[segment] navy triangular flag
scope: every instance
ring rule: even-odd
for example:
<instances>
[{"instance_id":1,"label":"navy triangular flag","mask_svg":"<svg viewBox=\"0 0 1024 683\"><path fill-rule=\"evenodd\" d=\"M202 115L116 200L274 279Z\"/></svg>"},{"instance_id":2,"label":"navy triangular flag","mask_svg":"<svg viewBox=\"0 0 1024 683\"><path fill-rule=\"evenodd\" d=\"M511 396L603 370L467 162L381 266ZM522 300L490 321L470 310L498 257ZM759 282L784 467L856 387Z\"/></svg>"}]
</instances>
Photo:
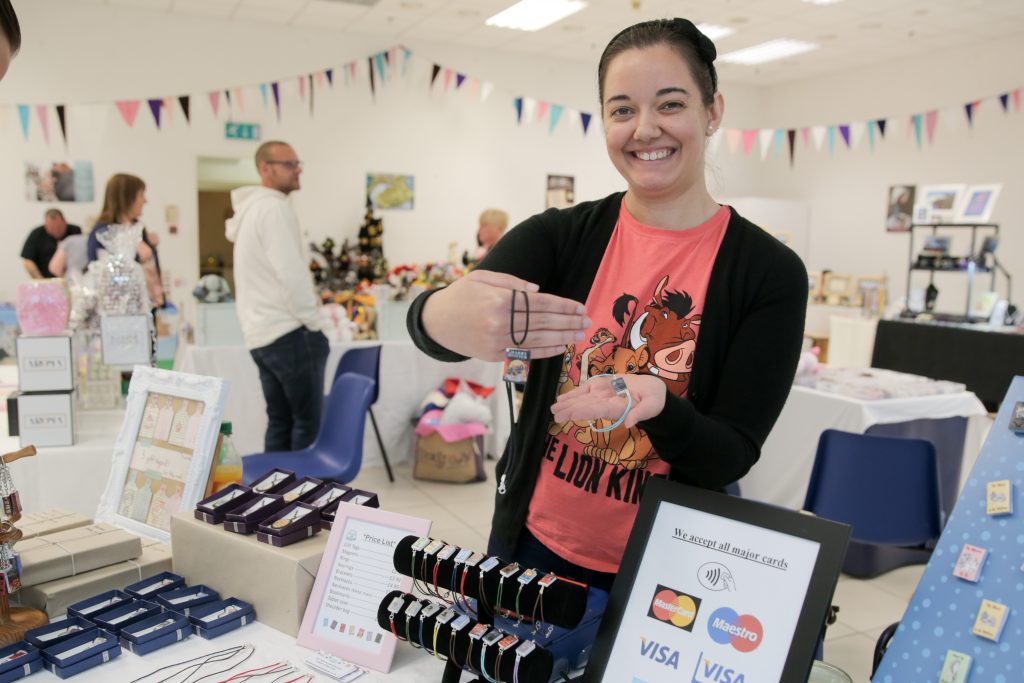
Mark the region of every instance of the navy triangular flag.
<instances>
[{"instance_id":1,"label":"navy triangular flag","mask_svg":"<svg viewBox=\"0 0 1024 683\"><path fill-rule=\"evenodd\" d=\"M233 106L232 105L231 94L229 90L225 88L224 93L225 99L229 107Z\"/></svg>"},{"instance_id":2,"label":"navy triangular flag","mask_svg":"<svg viewBox=\"0 0 1024 683\"><path fill-rule=\"evenodd\" d=\"M185 117L187 122L190 123L190 96L186 95L187 96L179 96L178 101Z\"/></svg>"},{"instance_id":3,"label":"navy triangular flag","mask_svg":"<svg viewBox=\"0 0 1024 683\"><path fill-rule=\"evenodd\" d=\"M514 105L516 110L517 118L517 123L521 123L523 110L523 97L515 97L514 100Z\"/></svg>"},{"instance_id":4,"label":"navy triangular flag","mask_svg":"<svg viewBox=\"0 0 1024 683\"><path fill-rule=\"evenodd\" d=\"M442 67L435 63L432 67L432 73L430 82L432 88L440 72Z\"/></svg>"},{"instance_id":5,"label":"navy triangular flag","mask_svg":"<svg viewBox=\"0 0 1024 683\"><path fill-rule=\"evenodd\" d=\"M1004 111L1004 113L1008 112L1009 93L1006 93L999 95L999 100L1002 107Z\"/></svg>"},{"instance_id":6,"label":"navy triangular flag","mask_svg":"<svg viewBox=\"0 0 1024 683\"><path fill-rule=\"evenodd\" d=\"M65 105L56 105L56 111L58 118L61 131L65 144L67 143L66 120Z\"/></svg>"},{"instance_id":7,"label":"navy triangular flag","mask_svg":"<svg viewBox=\"0 0 1024 683\"><path fill-rule=\"evenodd\" d=\"M580 115L581 119L581 123L583 128L584 134L586 134L591 120L592 115L582 111Z\"/></svg>"},{"instance_id":8,"label":"navy triangular flag","mask_svg":"<svg viewBox=\"0 0 1024 683\"><path fill-rule=\"evenodd\" d=\"M456 73L456 90L458 90L466 79L466 75L460 73Z\"/></svg>"},{"instance_id":9,"label":"navy triangular flag","mask_svg":"<svg viewBox=\"0 0 1024 683\"><path fill-rule=\"evenodd\" d=\"M787 129L787 135L789 151L789 157L790 165L793 166L794 160L795 149L796 129Z\"/></svg>"},{"instance_id":10,"label":"navy triangular flag","mask_svg":"<svg viewBox=\"0 0 1024 683\"><path fill-rule=\"evenodd\" d=\"M887 120L885 119L879 119L876 121L881 137L885 137L886 126Z\"/></svg>"},{"instance_id":11,"label":"navy triangular flag","mask_svg":"<svg viewBox=\"0 0 1024 683\"><path fill-rule=\"evenodd\" d=\"M375 86L374 65L374 61L373 57L369 57L368 59L370 87L372 95L375 95Z\"/></svg>"},{"instance_id":12,"label":"navy triangular flag","mask_svg":"<svg viewBox=\"0 0 1024 683\"><path fill-rule=\"evenodd\" d=\"M328 82L331 87L333 87L333 69L326 69L325 71L325 75Z\"/></svg>"},{"instance_id":13,"label":"navy triangular flag","mask_svg":"<svg viewBox=\"0 0 1024 683\"><path fill-rule=\"evenodd\" d=\"M281 117L280 105L279 82L272 82L271 85L272 92L278 121L280 121Z\"/></svg>"}]
</instances>

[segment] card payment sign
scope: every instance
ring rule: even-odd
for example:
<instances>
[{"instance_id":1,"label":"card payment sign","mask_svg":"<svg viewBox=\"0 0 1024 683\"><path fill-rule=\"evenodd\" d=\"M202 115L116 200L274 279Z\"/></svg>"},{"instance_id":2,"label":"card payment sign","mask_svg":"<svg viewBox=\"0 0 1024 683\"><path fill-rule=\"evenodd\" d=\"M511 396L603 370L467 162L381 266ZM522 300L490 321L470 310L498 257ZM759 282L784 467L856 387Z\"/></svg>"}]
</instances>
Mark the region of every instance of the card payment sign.
<instances>
[{"instance_id":1,"label":"card payment sign","mask_svg":"<svg viewBox=\"0 0 1024 683\"><path fill-rule=\"evenodd\" d=\"M648 614L652 618L672 625L686 631L692 631L701 603L701 599L690 595L658 584Z\"/></svg>"}]
</instances>

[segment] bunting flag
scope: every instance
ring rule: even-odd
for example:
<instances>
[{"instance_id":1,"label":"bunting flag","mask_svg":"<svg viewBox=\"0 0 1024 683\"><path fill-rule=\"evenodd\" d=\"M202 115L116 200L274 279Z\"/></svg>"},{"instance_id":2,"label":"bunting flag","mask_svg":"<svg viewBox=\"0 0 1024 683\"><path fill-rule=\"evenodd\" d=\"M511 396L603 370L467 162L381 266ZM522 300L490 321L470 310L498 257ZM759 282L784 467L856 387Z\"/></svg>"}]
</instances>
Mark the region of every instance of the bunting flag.
<instances>
[{"instance_id":1,"label":"bunting flag","mask_svg":"<svg viewBox=\"0 0 1024 683\"><path fill-rule=\"evenodd\" d=\"M220 92L218 91L209 91L208 96L215 119L219 114Z\"/></svg>"},{"instance_id":2,"label":"bunting flag","mask_svg":"<svg viewBox=\"0 0 1024 683\"><path fill-rule=\"evenodd\" d=\"M847 124L839 124L839 131L843 139L845 144L848 149L851 147L850 138L850 126Z\"/></svg>"},{"instance_id":3,"label":"bunting flag","mask_svg":"<svg viewBox=\"0 0 1024 683\"><path fill-rule=\"evenodd\" d=\"M927 140L929 144L933 144L934 138L934 134L938 118L938 114L937 110L930 110L925 115L925 121Z\"/></svg>"},{"instance_id":4,"label":"bunting flag","mask_svg":"<svg viewBox=\"0 0 1024 683\"><path fill-rule=\"evenodd\" d=\"M815 150L820 152L826 136L826 127L821 125L811 126L811 136L814 144Z\"/></svg>"},{"instance_id":5,"label":"bunting flag","mask_svg":"<svg viewBox=\"0 0 1024 683\"><path fill-rule=\"evenodd\" d=\"M403 47L403 52L402 69L401 73L404 78L406 76L407 68L410 60L412 56L412 52L408 49Z\"/></svg>"},{"instance_id":6,"label":"bunting flag","mask_svg":"<svg viewBox=\"0 0 1024 683\"><path fill-rule=\"evenodd\" d=\"M1002 107L1004 113L1008 113L1009 109L1009 97L1010 97L1009 93L1004 93L999 96L999 100Z\"/></svg>"},{"instance_id":7,"label":"bunting flag","mask_svg":"<svg viewBox=\"0 0 1024 683\"><path fill-rule=\"evenodd\" d=\"M306 99L305 94L306 80L306 76L300 76L297 78L298 84L298 88L300 100Z\"/></svg>"},{"instance_id":8,"label":"bunting flag","mask_svg":"<svg viewBox=\"0 0 1024 683\"><path fill-rule=\"evenodd\" d=\"M377 53L374 57L374 61L376 62L378 69L378 75L381 87L385 86L385 77L386 67L385 63L386 55L385 53Z\"/></svg>"},{"instance_id":9,"label":"bunting flag","mask_svg":"<svg viewBox=\"0 0 1024 683\"><path fill-rule=\"evenodd\" d=\"M148 99L147 102L157 128L159 130L161 126L160 116L163 103L162 97L158 99Z\"/></svg>"},{"instance_id":10,"label":"bunting flag","mask_svg":"<svg viewBox=\"0 0 1024 683\"><path fill-rule=\"evenodd\" d=\"M19 117L23 134L26 141L28 140L30 117L30 109L29 105L17 105L19 114Z\"/></svg>"},{"instance_id":11,"label":"bunting flag","mask_svg":"<svg viewBox=\"0 0 1024 683\"><path fill-rule=\"evenodd\" d=\"M866 125L864 122L854 122L849 124L850 144L852 148L856 148L859 144L865 131Z\"/></svg>"},{"instance_id":12,"label":"bunting flag","mask_svg":"<svg viewBox=\"0 0 1024 683\"><path fill-rule=\"evenodd\" d=\"M242 88L235 88L234 93L234 99L237 105L239 112L244 113L245 107L244 96Z\"/></svg>"},{"instance_id":13,"label":"bunting flag","mask_svg":"<svg viewBox=\"0 0 1024 683\"><path fill-rule=\"evenodd\" d=\"M325 77L323 72L315 72L315 78L316 86L322 89L324 84Z\"/></svg>"},{"instance_id":14,"label":"bunting flag","mask_svg":"<svg viewBox=\"0 0 1024 683\"><path fill-rule=\"evenodd\" d=\"M758 131L755 129L744 129L742 132L742 149L744 155L748 155L757 139L758 135Z\"/></svg>"},{"instance_id":15,"label":"bunting flag","mask_svg":"<svg viewBox=\"0 0 1024 683\"><path fill-rule=\"evenodd\" d=\"M545 101L539 101L537 105L536 112L536 120L542 120L547 113L549 107L549 103Z\"/></svg>"},{"instance_id":16,"label":"bunting flag","mask_svg":"<svg viewBox=\"0 0 1024 683\"><path fill-rule=\"evenodd\" d=\"M324 73L329 87L333 88L333 68L329 68L324 71Z\"/></svg>"},{"instance_id":17,"label":"bunting flag","mask_svg":"<svg viewBox=\"0 0 1024 683\"><path fill-rule=\"evenodd\" d=\"M485 102L493 91L494 86L491 82L484 82L481 86L480 102ZM1019 109L1019 103L1018 106Z\"/></svg>"},{"instance_id":18,"label":"bunting flag","mask_svg":"<svg viewBox=\"0 0 1024 683\"><path fill-rule=\"evenodd\" d=\"M233 109L232 97L230 90L226 89L223 92L225 100L229 108L229 109ZM229 116L230 118L231 113L230 111Z\"/></svg>"},{"instance_id":19,"label":"bunting flag","mask_svg":"<svg viewBox=\"0 0 1024 683\"><path fill-rule=\"evenodd\" d=\"M61 132L65 145L67 145L66 113L65 105L61 104L56 106L56 111Z\"/></svg>"},{"instance_id":20,"label":"bunting flag","mask_svg":"<svg viewBox=\"0 0 1024 683\"><path fill-rule=\"evenodd\" d=\"M762 129L758 132L758 136L760 145L760 156L762 161L766 159L774 134L774 130L770 129Z\"/></svg>"},{"instance_id":21,"label":"bunting flag","mask_svg":"<svg viewBox=\"0 0 1024 683\"><path fill-rule=\"evenodd\" d=\"M726 138L727 144L730 154L735 154L741 139L741 131L738 129L726 129Z\"/></svg>"},{"instance_id":22,"label":"bunting flag","mask_svg":"<svg viewBox=\"0 0 1024 683\"><path fill-rule=\"evenodd\" d=\"M453 73L451 69L445 67L443 77L443 89L446 93L449 89Z\"/></svg>"},{"instance_id":23,"label":"bunting flag","mask_svg":"<svg viewBox=\"0 0 1024 683\"><path fill-rule=\"evenodd\" d=\"M785 132L781 129L777 129L774 131L773 146L773 155L777 156L781 154L782 150L782 145L784 141L785 136Z\"/></svg>"},{"instance_id":24,"label":"bunting flag","mask_svg":"<svg viewBox=\"0 0 1024 683\"><path fill-rule=\"evenodd\" d=\"M432 72L430 82L431 89L433 87L442 67L435 63L432 66Z\"/></svg>"},{"instance_id":25,"label":"bunting flag","mask_svg":"<svg viewBox=\"0 0 1024 683\"><path fill-rule=\"evenodd\" d=\"M585 112L580 112L580 120L583 130L585 136L587 132L591 121L592 115Z\"/></svg>"},{"instance_id":26,"label":"bunting flag","mask_svg":"<svg viewBox=\"0 0 1024 683\"><path fill-rule=\"evenodd\" d=\"M348 71L352 80L355 81L357 74L357 62L353 61L348 64Z\"/></svg>"},{"instance_id":27,"label":"bunting flag","mask_svg":"<svg viewBox=\"0 0 1024 683\"><path fill-rule=\"evenodd\" d=\"M922 114L915 114L911 116L911 124L918 148L920 149L922 144Z\"/></svg>"},{"instance_id":28,"label":"bunting flag","mask_svg":"<svg viewBox=\"0 0 1024 683\"><path fill-rule=\"evenodd\" d=\"M801 128L801 135L805 147L809 147L811 145L810 136L810 128L805 126Z\"/></svg>"},{"instance_id":29,"label":"bunting flag","mask_svg":"<svg viewBox=\"0 0 1024 683\"><path fill-rule=\"evenodd\" d=\"M884 139L885 135L887 120L885 119L878 119L876 122L880 135L880 137Z\"/></svg>"},{"instance_id":30,"label":"bunting flag","mask_svg":"<svg viewBox=\"0 0 1024 683\"><path fill-rule=\"evenodd\" d=\"M456 90L460 89L463 83L467 78L464 74L460 73L456 73L456 87L455 85Z\"/></svg>"},{"instance_id":31,"label":"bunting flag","mask_svg":"<svg viewBox=\"0 0 1024 683\"><path fill-rule=\"evenodd\" d=\"M877 125L877 121L869 121L867 125L867 133L869 145L869 148L872 152L874 150L875 138L875 129Z\"/></svg>"},{"instance_id":32,"label":"bunting flag","mask_svg":"<svg viewBox=\"0 0 1024 683\"><path fill-rule=\"evenodd\" d=\"M516 97L513 101L514 107L516 111L516 118L517 124L522 124L523 106L523 97Z\"/></svg>"},{"instance_id":33,"label":"bunting flag","mask_svg":"<svg viewBox=\"0 0 1024 683\"><path fill-rule=\"evenodd\" d=\"M478 99L479 95L480 86L481 84L479 80L475 78L471 78L469 88L470 97L475 100Z\"/></svg>"},{"instance_id":34,"label":"bunting flag","mask_svg":"<svg viewBox=\"0 0 1024 683\"><path fill-rule=\"evenodd\" d=\"M975 101L964 104L967 119L969 127L973 127L973 115L976 109L980 107L981 101Z\"/></svg>"},{"instance_id":35,"label":"bunting flag","mask_svg":"<svg viewBox=\"0 0 1024 683\"><path fill-rule=\"evenodd\" d=\"M271 89L273 97L276 113L277 120L280 122L281 118L280 99L280 95L279 82L276 81L271 83Z\"/></svg>"},{"instance_id":36,"label":"bunting flag","mask_svg":"<svg viewBox=\"0 0 1024 683\"><path fill-rule=\"evenodd\" d=\"M536 120L536 113L538 105L538 101L532 97L524 96L523 99L523 118L527 124L532 123Z\"/></svg>"},{"instance_id":37,"label":"bunting flag","mask_svg":"<svg viewBox=\"0 0 1024 683\"><path fill-rule=\"evenodd\" d=\"M368 58L369 74L369 80L370 84L371 96L375 96L375 83L374 68L373 57Z\"/></svg>"},{"instance_id":38,"label":"bunting flag","mask_svg":"<svg viewBox=\"0 0 1024 683\"><path fill-rule=\"evenodd\" d=\"M1018 88L1012 92L1012 99L1014 103L1014 108L1016 112L1020 112L1021 104L1021 89Z\"/></svg>"},{"instance_id":39,"label":"bunting flag","mask_svg":"<svg viewBox=\"0 0 1024 683\"><path fill-rule=\"evenodd\" d=\"M788 149L790 166L792 167L794 164L795 149L796 129L790 129L787 131Z\"/></svg>"},{"instance_id":40,"label":"bunting flag","mask_svg":"<svg viewBox=\"0 0 1024 683\"><path fill-rule=\"evenodd\" d=\"M132 100L130 101L117 101L116 105L122 117L130 129L134 125L140 105L140 100Z\"/></svg>"},{"instance_id":41,"label":"bunting flag","mask_svg":"<svg viewBox=\"0 0 1024 683\"><path fill-rule=\"evenodd\" d=\"M549 130L549 134L553 133L555 129L563 111L563 106L558 104L552 104L550 108Z\"/></svg>"},{"instance_id":42,"label":"bunting flag","mask_svg":"<svg viewBox=\"0 0 1024 683\"><path fill-rule=\"evenodd\" d=\"M309 113L311 117L314 112L314 104L315 96L313 80L313 75L312 73L308 75L309 97Z\"/></svg>"},{"instance_id":43,"label":"bunting flag","mask_svg":"<svg viewBox=\"0 0 1024 683\"><path fill-rule=\"evenodd\" d=\"M190 96L186 95L187 96L179 96L178 101L181 108L186 119L186 123L190 123Z\"/></svg>"},{"instance_id":44,"label":"bunting flag","mask_svg":"<svg viewBox=\"0 0 1024 683\"><path fill-rule=\"evenodd\" d=\"M164 111L165 121L169 123L173 120L173 101L171 97L162 98L162 106Z\"/></svg>"},{"instance_id":45,"label":"bunting flag","mask_svg":"<svg viewBox=\"0 0 1024 683\"><path fill-rule=\"evenodd\" d=\"M261 96L265 110L268 106L268 83L261 83L259 86Z\"/></svg>"},{"instance_id":46,"label":"bunting flag","mask_svg":"<svg viewBox=\"0 0 1024 683\"><path fill-rule=\"evenodd\" d=\"M47 105L36 105L36 112L43 134L44 140L48 146L49 143L49 109Z\"/></svg>"}]
</instances>

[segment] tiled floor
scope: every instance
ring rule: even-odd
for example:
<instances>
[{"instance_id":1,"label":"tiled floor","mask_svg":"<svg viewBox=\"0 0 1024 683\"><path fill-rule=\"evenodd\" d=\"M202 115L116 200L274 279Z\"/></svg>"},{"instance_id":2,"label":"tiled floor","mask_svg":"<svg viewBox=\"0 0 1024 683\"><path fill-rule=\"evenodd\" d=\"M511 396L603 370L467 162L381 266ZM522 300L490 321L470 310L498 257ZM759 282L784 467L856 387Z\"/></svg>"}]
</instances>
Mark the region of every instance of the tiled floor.
<instances>
[{"instance_id":1,"label":"tiled floor","mask_svg":"<svg viewBox=\"0 0 1024 683\"><path fill-rule=\"evenodd\" d=\"M482 483L458 485L421 481L411 478L411 464L401 464L394 467L396 482L390 483L383 468L365 468L352 485L379 493L382 507L389 510L431 519L433 523L431 535L465 547L485 550L495 494L494 461L487 461L488 480ZM833 602L840 609L837 623L827 629L824 659L850 674L856 683L866 683L869 679L875 643L883 629L900 618L924 569L923 565L895 570L873 580L862 580L841 576Z\"/></svg>"}]
</instances>

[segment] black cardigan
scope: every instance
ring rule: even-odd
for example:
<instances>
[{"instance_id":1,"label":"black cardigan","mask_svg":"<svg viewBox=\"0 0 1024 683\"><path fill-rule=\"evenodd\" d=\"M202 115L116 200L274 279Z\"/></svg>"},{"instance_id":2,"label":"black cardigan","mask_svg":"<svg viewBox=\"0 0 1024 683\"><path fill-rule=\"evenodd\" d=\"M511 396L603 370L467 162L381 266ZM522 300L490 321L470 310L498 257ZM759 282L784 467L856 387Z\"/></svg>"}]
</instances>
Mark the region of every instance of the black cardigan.
<instances>
[{"instance_id":1,"label":"black cardigan","mask_svg":"<svg viewBox=\"0 0 1024 683\"><path fill-rule=\"evenodd\" d=\"M808 292L807 272L798 256L778 240L733 211L710 276L695 359L686 399L668 393L663 413L639 424L647 432L658 455L671 465L671 479L706 488L719 489L743 476L753 465L788 396L800 354ZM619 215L622 192L597 201L583 203L566 210L551 209L526 220L501 239L478 267L508 273L539 285L542 291L585 302ZM524 524L543 453L543 445L551 418L550 408L556 397L562 356L533 361L516 430L517 453L508 472L508 445L496 471L507 474L508 494L497 494L492 531L505 546L513 549ZM446 361L460 361L466 358L439 345L424 332L420 316L430 291L414 300L406 322L415 345L433 358Z\"/></svg>"}]
</instances>

